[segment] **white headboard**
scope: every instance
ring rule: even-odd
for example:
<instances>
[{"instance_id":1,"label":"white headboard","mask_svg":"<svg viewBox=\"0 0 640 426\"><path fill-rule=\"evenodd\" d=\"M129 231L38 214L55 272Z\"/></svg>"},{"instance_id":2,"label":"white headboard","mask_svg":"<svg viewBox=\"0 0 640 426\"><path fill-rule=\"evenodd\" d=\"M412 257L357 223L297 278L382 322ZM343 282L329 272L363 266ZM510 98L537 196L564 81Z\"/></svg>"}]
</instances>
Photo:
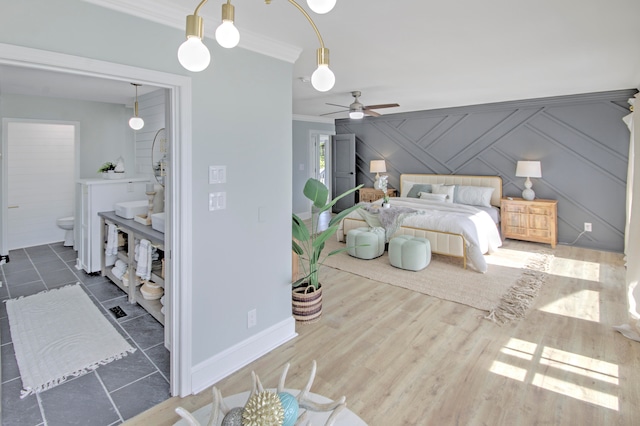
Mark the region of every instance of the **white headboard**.
<instances>
[{"instance_id":1,"label":"white headboard","mask_svg":"<svg viewBox=\"0 0 640 426\"><path fill-rule=\"evenodd\" d=\"M405 182L409 182L425 184L437 184L454 185L479 186L495 188L491 200L491 205L499 207L502 196L502 178L498 176L484 176L462 175L449 175L427 174L401 174L400 179L400 184L401 194L404 194L403 187L405 186Z\"/></svg>"}]
</instances>

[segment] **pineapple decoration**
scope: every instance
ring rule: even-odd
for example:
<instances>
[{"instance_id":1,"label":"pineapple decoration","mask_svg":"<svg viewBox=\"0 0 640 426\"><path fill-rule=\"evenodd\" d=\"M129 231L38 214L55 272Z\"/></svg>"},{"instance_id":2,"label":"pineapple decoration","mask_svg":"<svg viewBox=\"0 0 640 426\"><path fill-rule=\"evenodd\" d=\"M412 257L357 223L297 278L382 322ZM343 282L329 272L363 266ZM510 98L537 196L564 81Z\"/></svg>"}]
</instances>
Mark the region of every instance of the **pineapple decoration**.
<instances>
[{"instance_id":1,"label":"pineapple decoration","mask_svg":"<svg viewBox=\"0 0 640 426\"><path fill-rule=\"evenodd\" d=\"M242 426L282 426L284 419L284 411L279 396L275 393L267 391L263 391L255 394L247 401L242 414Z\"/></svg>"}]
</instances>

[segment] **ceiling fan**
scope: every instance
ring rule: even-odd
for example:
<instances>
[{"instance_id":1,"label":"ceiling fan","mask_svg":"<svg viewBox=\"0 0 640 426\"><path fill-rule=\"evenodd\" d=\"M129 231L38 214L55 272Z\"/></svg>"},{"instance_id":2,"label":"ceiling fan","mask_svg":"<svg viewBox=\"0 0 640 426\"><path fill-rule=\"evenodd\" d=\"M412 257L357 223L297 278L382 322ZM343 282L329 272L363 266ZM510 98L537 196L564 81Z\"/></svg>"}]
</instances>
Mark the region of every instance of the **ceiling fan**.
<instances>
[{"instance_id":1,"label":"ceiling fan","mask_svg":"<svg viewBox=\"0 0 640 426\"><path fill-rule=\"evenodd\" d=\"M362 119L366 115L376 117L381 116L381 114L372 110L377 109L396 107L400 105L396 103L388 104L370 105L366 106L362 104L359 100L361 93L360 91L352 91L351 94L355 98L354 102L347 106L340 105L329 103L326 105L339 106L337 107L347 108L347 109L324 114L321 115L329 115L349 111L349 117L353 119Z\"/></svg>"}]
</instances>

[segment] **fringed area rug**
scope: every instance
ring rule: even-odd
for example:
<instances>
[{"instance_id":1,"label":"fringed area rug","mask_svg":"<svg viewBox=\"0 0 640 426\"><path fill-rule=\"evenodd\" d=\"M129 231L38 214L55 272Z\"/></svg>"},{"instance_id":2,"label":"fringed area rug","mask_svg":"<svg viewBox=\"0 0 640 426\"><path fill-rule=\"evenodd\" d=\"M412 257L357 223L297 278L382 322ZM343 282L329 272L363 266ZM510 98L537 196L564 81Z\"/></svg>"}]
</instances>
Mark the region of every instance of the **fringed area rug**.
<instances>
[{"instance_id":1,"label":"fringed area rug","mask_svg":"<svg viewBox=\"0 0 640 426\"><path fill-rule=\"evenodd\" d=\"M24 297L6 301L6 305L14 349L23 384L22 397L49 389L66 381L67 378L84 374L135 351L100 312L78 283L76 284Z\"/></svg>"},{"instance_id":2,"label":"fringed area rug","mask_svg":"<svg viewBox=\"0 0 640 426\"><path fill-rule=\"evenodd\" d=\"M485 318L501 324L524 317L545 281L553 256L550 250L536 246L535 252L524 251L509 247L506 241L504 246L491 255L484 255L489 267L487 273L480 273L471 269L464 269L460 259L434 254L430 263L425 269L416 272L399 269L390 265L387 251L381 257L371 260L362 260L350 256L345 252L326 258L324 265L378 281L473 307L486 312ZM346 246L334 240L329 240L323 254Z\"/></svg>"}]
</instances>

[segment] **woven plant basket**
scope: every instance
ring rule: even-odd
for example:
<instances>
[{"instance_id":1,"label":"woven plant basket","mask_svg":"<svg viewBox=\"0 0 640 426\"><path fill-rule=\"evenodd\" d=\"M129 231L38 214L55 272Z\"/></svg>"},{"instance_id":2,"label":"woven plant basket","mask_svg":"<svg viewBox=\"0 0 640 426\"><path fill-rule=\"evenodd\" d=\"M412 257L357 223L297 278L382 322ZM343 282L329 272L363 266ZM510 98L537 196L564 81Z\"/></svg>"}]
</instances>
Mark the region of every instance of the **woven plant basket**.
<instances>
[{"instance_id":1,"label":"woven plant basket","mask_svg":"<svg viewBox=\"0 0 640 426\"><path fill-rule=\"evenodd\" d=\"M297 288L292 290L292 313L296 321L303 323L312 323L319 320L322 314L322 289L321 284L317 290L313 291L313 287L307 287Z\"/></svg>"}]
</instances>

